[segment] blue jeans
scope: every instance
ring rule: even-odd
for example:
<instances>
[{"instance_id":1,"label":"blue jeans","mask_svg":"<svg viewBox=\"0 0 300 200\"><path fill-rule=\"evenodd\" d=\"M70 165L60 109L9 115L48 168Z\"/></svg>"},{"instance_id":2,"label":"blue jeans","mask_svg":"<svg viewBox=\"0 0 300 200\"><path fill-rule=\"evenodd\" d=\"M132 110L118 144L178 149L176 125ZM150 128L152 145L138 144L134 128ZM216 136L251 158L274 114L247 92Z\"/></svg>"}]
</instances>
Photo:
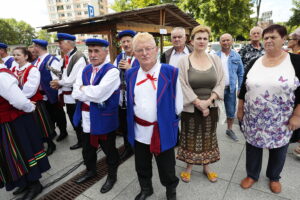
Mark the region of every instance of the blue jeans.
<instances>
[{"instance_id":1,"label":"blue jeans","mask_svg":"<svg viewBox=\"0 0 300 200\"><path fill-rule=\"evenodd\" d=\"M229 88L225 88L224 93L224 102L226 113L227 118L233 118L235 117L236 107L236 90L235 90L231 93L230 94L230 90Z\"/></svg>"}]
</instances>

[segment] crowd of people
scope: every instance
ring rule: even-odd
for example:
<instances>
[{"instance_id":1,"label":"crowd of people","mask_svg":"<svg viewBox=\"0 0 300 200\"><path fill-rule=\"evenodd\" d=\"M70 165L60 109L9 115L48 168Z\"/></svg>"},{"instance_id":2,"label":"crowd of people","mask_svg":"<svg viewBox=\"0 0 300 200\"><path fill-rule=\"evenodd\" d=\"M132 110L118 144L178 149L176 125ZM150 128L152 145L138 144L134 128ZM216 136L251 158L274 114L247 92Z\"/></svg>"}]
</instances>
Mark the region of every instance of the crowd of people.
<instances>
[{"instance_id":1,"label":"crowd of people","mask_svg":"<svg viewBox=\"0 0 300 200\"><path fill-rule=\"evenodd\" d=\"M186 183L190 182L193 165L203 165L203 172L211 183L218 181L218 174L208 166L221 159L216 130L220 116L219 106L224 102L226 113L227 130L223 133L235 142L240 139L233 130L233 124L236 117L239 121L241 130L246 140L246 178L241 181L241 187L245 189L249 188L258 181L262 165L262 149L269 149L269 157L266 175L269 179L270 190L274 193L281 193L280 175L284 165L289 143L300 141L300 67L300 28L288 35L285 26L274 24L263 30L259 27L255 27L250 30L250 43L242 48L239 53L232 49L233 37L228 33L223 33L219 39L221 50L212 54L206 52L211 36L211 28L201 25L194 28L191 33L191 40L188 44L185 28L177 27L172 30L171 35L172 48L163 53L159 60L157 59L158 49L154 37L148 33L137 33L132 30L123 30L117 34L122 51L112 64L107 57L110 43L103 39L90 38L85 41L88 51L88 59L76 47L76 37L66 33L57 33L58 45L63 55L61 60L47 52L48 41L34 38L30 47L16 47L9 57L7 44L0 43L0 127L0 188L5 187L8 192L16 188L12 194L18 195L24 193L21 200L31 200L43 191L43 187L39 181L43 173L50 169L48 157L56 151L55 136L58 143L68 137L66 111L77 137L77 141L69 150L82 148L82 157L87 171L74 182L81 184L96 176L97 150L100 146L106 156L108 174L105 182L100 189L101 194L109 192L117 181L119 163L134 154L135 167L140 187L140 191L134 200L144 200L153 194L152 177L152 159L155 158L161 184L166 188L166 196L168 200L175 200L179 180L175 172L176 159L186 162L186 167L180 174L180 179ZM125 150L119 155L116 146L116 130L123 132ZM291 52L286 52L282 48L286 39ZM300 145L294 151L295 156L300 157ZM54 130L58 126L59 134Z\"/></svg>"}]
</instances>

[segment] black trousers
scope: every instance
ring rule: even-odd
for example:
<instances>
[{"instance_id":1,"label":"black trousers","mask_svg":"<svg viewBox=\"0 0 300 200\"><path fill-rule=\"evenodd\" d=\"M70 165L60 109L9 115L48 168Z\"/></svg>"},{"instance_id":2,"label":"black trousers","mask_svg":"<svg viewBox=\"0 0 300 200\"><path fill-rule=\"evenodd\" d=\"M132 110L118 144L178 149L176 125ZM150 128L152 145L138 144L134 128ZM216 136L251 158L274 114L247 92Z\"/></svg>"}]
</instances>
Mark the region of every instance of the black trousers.
<instances>
[{"instance_id":1,"label":"black trousers","mask_svg":"<svg viewBox=\"0 0 300 200\"><path fill-rule=\"evenodd\" d=\"M58 104L60 103L56 103L52 104L48 101L45 101L45 105L48 112L50 116L52 122L57 124L58 127L61 133L64 132L66 132L67 123L65 113L63 107Z\"/></svg>"},{"instance_id":2,"label":"black trousers","mask_svg":"<svg viewBox=\"0 0 300 200\"><path fill-rule=\"evenodd\" d=\"M65 104L67 109L67 113L71 122L72 126L76 133L77 139L79 144L82 144L82 128L81 124L77 127L76 128L74 124L73 123L73 118L76 108L76 104Z\"/></svg>"},{"instance_id":3,"label":"black trousers","mask_svg":"<svg viewBox=\"0 0 300 200\"><path fill-rule=\"evenodd\" d=\"M152 187L152 180L151 182L152 174L152 159L153 155L150 151L150 145L145 144L135 141L135 166L138 177L139 183L142 190L147 190ZM174 147L168 150L161 153L157 156L154 156L156 160L157 165L161 184L168 189L172 188L176 188L180 180L175 176L175 156Z\"/></svg>"},{"instance_id":4,"label":"black trousers","mask_svg":"<svg viewBox=\"0 0 300 200\"><path fill-rule=\"evenodd\" d=\"M287 151L289 144L286 145L282 147L273 149L269 149L269 158L267 167L266 176L272 181L279 181L280 177L280 172L281 174L285 162ZM262 163L263 149L261 148L256 147L248 143L246 143L246 166L247 176L255 180L259 180L260 170L261 172Z\"/></svg>"},{"instance_id":5,"label":"black trousers","mask_svg":"<svg viewBox=\"0 0 300 200\"><path fill-rule=\"evenodd\" d=\"M107 139L105 140L99 140L99 143L101 148L105 154L106 156L106 162L108 166L108 175L111 176L116 176L117 167L118 167L120 160L119 154L116 148L116 143L115 141L116 137L115 132L112 132L107 134ZM88 133L83 133L82 136L82 143L83 147L82 152L84 163L85 164L88 171L92 171L96 172L97 152L96 154L97 149L90 144L90 134Z\"/></svg>"},{"instance_id":6,"label":"black trousers","mask_svg":"<svg viewBox=\"0 0 300 200\"><path fill-rule=\"evenodd\" d=\"M131 148L129 141L128 143L127 124L127 109L122 109L119 105L119 116L120 130L122 131L124 143L125 148Z\"/></svg>"}]
</instances>

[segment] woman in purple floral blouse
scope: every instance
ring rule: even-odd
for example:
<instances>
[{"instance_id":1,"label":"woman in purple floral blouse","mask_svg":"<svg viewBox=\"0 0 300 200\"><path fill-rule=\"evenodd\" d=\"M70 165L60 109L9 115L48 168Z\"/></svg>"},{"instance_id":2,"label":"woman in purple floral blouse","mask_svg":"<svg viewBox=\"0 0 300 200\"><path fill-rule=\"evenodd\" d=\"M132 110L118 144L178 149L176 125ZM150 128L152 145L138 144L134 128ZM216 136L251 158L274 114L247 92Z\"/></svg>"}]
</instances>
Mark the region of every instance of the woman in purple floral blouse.
<instances>
[{"instance_id":1,"label":"woman in purple floral blouse","mask_svg":"<svg viewBox=\"0 0 300 200\"><path fill-rule=\"evenodd\" d=\"M269 149L269 157L266 175L270 179L269 186L272 192L277 193L281 193L280 174L283 168L290 139L294 130L300 128L300 89L299 85L300 75L300 71L299 67L300 61L300 55L290 54L282 50L283 45L287 35L287 31L285 27L276 24L270 26L263 31L263 41L265 49L265 55L251 62L245 76L239 96L239 101L237 117L241 122L242 129L246 140L246 165L247 177L241 181L241 187L245 189L250 188L259 179L262 163L262 154L264 148Z\"/></svg>"}]
</instances>

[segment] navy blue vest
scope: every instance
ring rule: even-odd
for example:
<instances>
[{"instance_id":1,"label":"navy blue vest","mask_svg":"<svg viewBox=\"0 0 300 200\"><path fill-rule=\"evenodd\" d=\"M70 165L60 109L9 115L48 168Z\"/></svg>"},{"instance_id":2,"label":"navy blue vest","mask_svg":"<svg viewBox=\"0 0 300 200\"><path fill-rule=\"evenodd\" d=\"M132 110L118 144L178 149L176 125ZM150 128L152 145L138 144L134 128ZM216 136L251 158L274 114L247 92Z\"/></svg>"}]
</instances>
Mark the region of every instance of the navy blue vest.
<instances>
[{"instance_id":1,"label":"navy blue vest","mask_svg":"<svg viewBox=\"0 0 300 200\"><path fill-rule=\"evenodd\" d=\"M106 101L101 104L90 102L90 123L91 121L90 133L94 135L99 135L106 134L115 130L119 127L118 110L119 99L120 91L118 88ZM106 73L113 68L117 68L113 65L108 63L101 67L101 68L96 75L92 84L93 85L98 85ZM93 68L91 64L85 67L82 73L82 77L83 85L90 85L90 79L92 74ZM81 110L82 102L78 100L76 107L75 114L74 112L73 122L75 126L79 126L81 122L82 115Z\"/></svg>"},{"instance_id":2,"label":"navy blue vest","mask_svg":"<svg viewBox=\"0 0 300 200\"><path fill-rule=\"evenodd\" d=\"M160 133L161 151L162 152L174 147L177 143L178 131L178 126L179 118L176 114L175 102L176 94L176 86L178 75L178 69L166 64L161 65L160 73L158 78L157 99L157 119ZM128 135L128 140L133 147L135 138L134 125L134 112L133 108L134 104L134 90L136 83L136 79L139 67L129 69L126 73L127 93L127 113Z\"/></svg>"},{"instance_id":3,"label":"navy blue vest","mask_svg":"<svg viewBox=\"0 0 300 200\"><path fill-rule=\"evenodd\" d=\"M12 66L12 62L13 64L14 59L15 58L11 57L4 63L6 65L9 70Z\"/></svg>"},{"instance_id":4,"label":"navy blue vest","mask_svg":"<svg viewBox=\"0 0 300 200\"><path fill-rule=\"evenodd\" d=\"M52 77L49 69L47 69L47 64L50 59L49 66L50 66L54 59L58 60L57 58L49 54L49 55L46 56L40 65L39 70L41 74L41 80L40 84L47 97L49 102L52 104L57 102L58 100L58 90L52 89L50 86L50 81L52 81Z\"/></svg>"}]
</instances>

